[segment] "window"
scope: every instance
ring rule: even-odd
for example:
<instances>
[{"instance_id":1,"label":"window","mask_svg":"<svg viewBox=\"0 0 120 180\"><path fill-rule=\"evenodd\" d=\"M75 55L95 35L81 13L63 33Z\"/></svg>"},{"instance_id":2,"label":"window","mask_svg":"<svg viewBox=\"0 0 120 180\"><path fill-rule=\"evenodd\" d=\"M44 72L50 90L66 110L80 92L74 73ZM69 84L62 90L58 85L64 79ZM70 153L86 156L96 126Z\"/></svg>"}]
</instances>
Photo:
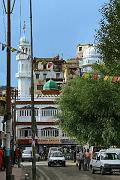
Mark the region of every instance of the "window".
<instances>
[{"instance_id":1,"label":"window","mask_svg":"<svg viewBox=\"0 0 120 180\"><path fill-rule=\"evenodd\" d=\"M24 116L24 110L22 110L22 116Z\"/></svg>"},{"instance_id":2,"label":"window","mask_svg":"<svg viewBox=\"0 0 120 180\"><path fill-rule=\"evenodd\" d=\"M22 116L21 111L20 109L20 116Z\"/></svg>"},{"instance_id":3,"label":"window","mask_svg":"<svg viewBox=\"0 0 120 180\"><path fill-rule=\"evenodd\" d=\"M38 110L35 110L35 116L38 116Z\"/></svg>"},{"instance_id":4,"label":"window","mask_svg":"<svg viewBox=\"0 0 120 180\"><path fill-rule=\"evenodd\" d=\"M59 79L60 77L60 73L56 73L56 79Z\"/></svg>"},{"instance_id":5,"label":"window","mask_svg":"<svg viewBox=\"0 0 120 180\"><path fill-rule=\"evenodd\" d=\"M37 90L42 90L43 89L43 85L37 85Z\"/></svg>"},{"instance_id":6,"label":"window","mask_svg":"<svg viewBox=\"0 0 120 180\"><path fill-rule=\"evenodd\" d=\"M43 69L46 70L47 64L43 64Z\"/></svg>"},{"instance_id":7,"label":"window","mask_svg":"<svg viewBox=\"0 0 120 180\"><path fill-rule=\"evenodd\" d=\"M52 137L58 137L59 135L59 130L55 128L44 128L46 129L42 129L41 132L41 136L45 137L49 137L47 136Z\"/></svg>"},{"instance_id":8,"label":"window","mask_svg":"<svg viewBox=\"0 0 120 180\"><path fill-rule=\"evenodd\" d=\"M47 109L42 109L42 116L57 116L58 114L58 110L55 108L49 108Z\"/></svg>"},{"instance_id":9,"label":"window","mask_svg":"<svg viewBox=\"0 0 120 180\"><path fill-rule=\"evenodd\" d=\"M20 137L31 137L32 135L32 130L28 127L29 128L24 128L20 130Z\"/></svg>"},{"instance_id":10,"label":"window","mask_svg":"<svg viewBox=\"0 0 120 180\"><path fill-rule=\"evenodd\" d=\"M46 78L47 74L43 74L43 79L46 80Z\"/></svg>"},{"instance_id":11,"label":"window","mask_svg":"<svg viewBox=\"0 0 120 180\"><path fill-rule=\"evenodd\" d=\"M62 137L67 137L67 136L66 132L62 132Z\"/></svg>"},{"instance_id":12,"label":"window","mask_svg":"<svg viewBox=\"0 0 120 180\"><path fill-rule=\"evenodd\" d=\"M28 130L25 130L24 136L27 137L28 137Z\"/></svg>"},{"instance_id":13,"label":"window","mask_svg":"<svg viewBox=\"0 0 120 180\"><path fill-rule=\"evenodd\" d=\"M82 47L79 47L79 51L82 51Z\"/></svg>"},{"instance_id":14,"label":"window","mask_svg":"<svg viewBox=\"0 0 120 180\"><path fill-rule=\"evenodd\" d=\"M22 64L22 71L24 68L24 64Z\"/></svg>"},{"instance_id":15,"label":"window","mask_svg":"<svg viewBox=\"0 0 120 180\"><path fill-rule=\"evenodd\" d=\"M36 79L39 79L39 74L36 74Z\"/></svg>"}]
</instances>

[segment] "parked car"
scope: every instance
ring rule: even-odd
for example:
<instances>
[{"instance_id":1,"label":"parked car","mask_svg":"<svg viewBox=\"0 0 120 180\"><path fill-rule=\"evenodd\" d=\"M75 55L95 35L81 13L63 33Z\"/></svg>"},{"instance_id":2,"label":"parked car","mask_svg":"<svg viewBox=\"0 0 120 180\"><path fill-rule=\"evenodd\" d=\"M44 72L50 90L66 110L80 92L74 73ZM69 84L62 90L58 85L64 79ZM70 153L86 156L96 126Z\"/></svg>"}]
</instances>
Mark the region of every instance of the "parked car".
<instances>
[{"instance_id":1,"label":"parked car","mask_svg":"<svg viewBox=\"0 0 120 180\"><path fill-rule=\"evenodd\" d=\"M120 148L109 148L105 151L108 152L114 153L118 154L118 155L120 159Z\"/></svg>"},{"instance_id":2,"label":"parked car","mask_svg":"<svg viewBox=\"0 0 120 180\"><path fill-rule=\"evenodd\" d=\"M120 172L120 160L119 156L115 153L113 152L101 151L99 152L94 153L90 162L90 168L92 173L95 173L95 171L100 171L102 175L107 173L108 171L111 175L115 169L116 170Z\"/></svg>"},{"instance_id":3,"label":"parked car","mask_svg":"<svg viewBox=\"0 0 120 180\"><path fill-rule=\"evenodd\" d=\"M51 152L50 156L48 158L48 166L57 165L64 166L64 168L66 163L65 162L65 158L61 151L54 151L52 152Z\"/></svg>"},{"instance_id":4,"label":"parked car","mask_svg":"<svg viewBox=\"0 0 120 180\"><path fill-rule=\"evenodd\" d=\"M25 161L32 161L32 151L29 149L25 149L24 151L23 149L22 156L22 162ZM36 153L35 156L36 154L36 161L39 161L40 157L40 155Z\"/></svg>"}]
</instances>

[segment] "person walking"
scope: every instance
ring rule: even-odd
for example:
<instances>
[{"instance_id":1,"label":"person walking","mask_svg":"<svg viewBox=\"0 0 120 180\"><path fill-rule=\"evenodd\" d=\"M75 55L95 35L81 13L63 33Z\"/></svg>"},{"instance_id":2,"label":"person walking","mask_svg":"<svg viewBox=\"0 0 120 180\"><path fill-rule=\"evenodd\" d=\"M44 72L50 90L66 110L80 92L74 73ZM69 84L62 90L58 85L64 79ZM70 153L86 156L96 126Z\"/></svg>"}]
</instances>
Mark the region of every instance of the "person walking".
<instances>
[{"instance_id":1,"label":"person walking","mask_svg":"<svg viewBox=\"0 0 120 180\"><path fill-rule=\"evenodd\" d=\"M7 148L3 147L3 157L2 155L3 163L3 171L5 171L6 167L6 149Z\"/></svg>"},{"instance_id":2,"label":"person walking","mask_svg":"<svg viewBox=\"0 0 120 180\"><path fill-rule=\"evenodd\" d=\"M2 170L3 164L3 150L1 146L0 148L0 170Z\"/></svg>"},{"instance_id":3,"label":"person walking","mask_svg":"<svg viewBox=\"0 0 120 180\"><path fill-rule=\"evenodd\" d=\"M79 153L79 162L78 166L79 170L83 169L84 171L84 156L85 158L84 153L82 148L81 151Z\"/></svg>"},{"instance_id":4,"label":"person walking","mask_svg":"<svg viewBox=\"0 0 120 180\"><path fill-rule=\"evenodd\" d=\"M85 153L85 163L84 164L85 170L89 170L89 166L91 158L91 152L90 154L89 149L87 149Z\"/></svg>"},{"instance_id":5,"label":"person walking","mask_svg":"<svg viewBox=\"0 0 120 180\"><path fill-rule=\"evenodd\" d=\"M21 157L22 154L20 148L18 147L16 147L15 152L16 162L18 165L18 167L20 167Z\"/></svg>"}]
</instances>

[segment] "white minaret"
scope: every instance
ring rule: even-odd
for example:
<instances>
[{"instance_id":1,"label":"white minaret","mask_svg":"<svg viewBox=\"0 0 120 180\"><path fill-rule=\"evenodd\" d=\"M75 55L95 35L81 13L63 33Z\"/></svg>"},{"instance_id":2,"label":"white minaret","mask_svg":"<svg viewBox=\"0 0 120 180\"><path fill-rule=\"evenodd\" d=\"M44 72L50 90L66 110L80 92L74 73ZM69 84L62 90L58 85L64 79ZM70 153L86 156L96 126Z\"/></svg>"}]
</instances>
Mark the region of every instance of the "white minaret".
<instances>
[{"instance_id":1,"label":"white minaret","mask_svg":"<svg viewBox=\"0 0 120 180\"><path fill-rule=\"evenodd\" d=\"M25 99L30 97L30 93L31 81L31 65L30 56L31 52L29 51L31 51L29 42L26 40L25 36L24 36L20 38L19 46L19 50L17 54L16 59L18 62L18 73L16 73L16 77L18 81L18 90L20 98L21 99Z\"/></svg>"}]
</instances>

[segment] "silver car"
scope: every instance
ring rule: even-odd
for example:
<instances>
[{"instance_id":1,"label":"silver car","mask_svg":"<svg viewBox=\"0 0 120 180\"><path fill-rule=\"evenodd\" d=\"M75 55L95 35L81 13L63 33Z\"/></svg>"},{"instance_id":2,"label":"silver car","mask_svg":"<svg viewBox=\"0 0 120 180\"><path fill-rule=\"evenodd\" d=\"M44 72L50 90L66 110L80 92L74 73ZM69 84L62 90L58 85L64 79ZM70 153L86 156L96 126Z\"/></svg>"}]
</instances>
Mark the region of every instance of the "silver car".
<instances>
[{"instance_id":1,"label":"silver car","mask_svg":"<svg viewBox=\"0 0 120 180\"><path fill-rule=\"evenodd\" d=\"M106 152L102 152L94 153L90 163L90 168L92 173L95 173L95 171L100 171L102 175L107 173L108 171L111 175L113 172L114 171L119 171L120 173L120 161L119 156L115 153L113 153L105 151Z\"/></svg>"},{"instance_id":2,"label":"silver car","mask_svg":"<svg viewBox=\"0 0 120 180\"><path fill-rule=\"evenodd\" d=\"M29 149L25 149L27 150L23 150L22 155L22 159L23 163L25 161L32 161L32 151ZM36 161L39 161L40 157L40 155L36 153L35 156L36 154Z\"/></svg>"},{"instance_id":3,"label":"silver car","mask_svg":"<svg viewBox=\"0 0 120 180\"><path fill-rule=\"evenodd\" d=\"M57 166L58 165L66 167L65 166L65 158L61 151L53 151L48 158L48 166L50 166L54 165L52 166L56 165Z\"/></svg>"}]
</instances>

